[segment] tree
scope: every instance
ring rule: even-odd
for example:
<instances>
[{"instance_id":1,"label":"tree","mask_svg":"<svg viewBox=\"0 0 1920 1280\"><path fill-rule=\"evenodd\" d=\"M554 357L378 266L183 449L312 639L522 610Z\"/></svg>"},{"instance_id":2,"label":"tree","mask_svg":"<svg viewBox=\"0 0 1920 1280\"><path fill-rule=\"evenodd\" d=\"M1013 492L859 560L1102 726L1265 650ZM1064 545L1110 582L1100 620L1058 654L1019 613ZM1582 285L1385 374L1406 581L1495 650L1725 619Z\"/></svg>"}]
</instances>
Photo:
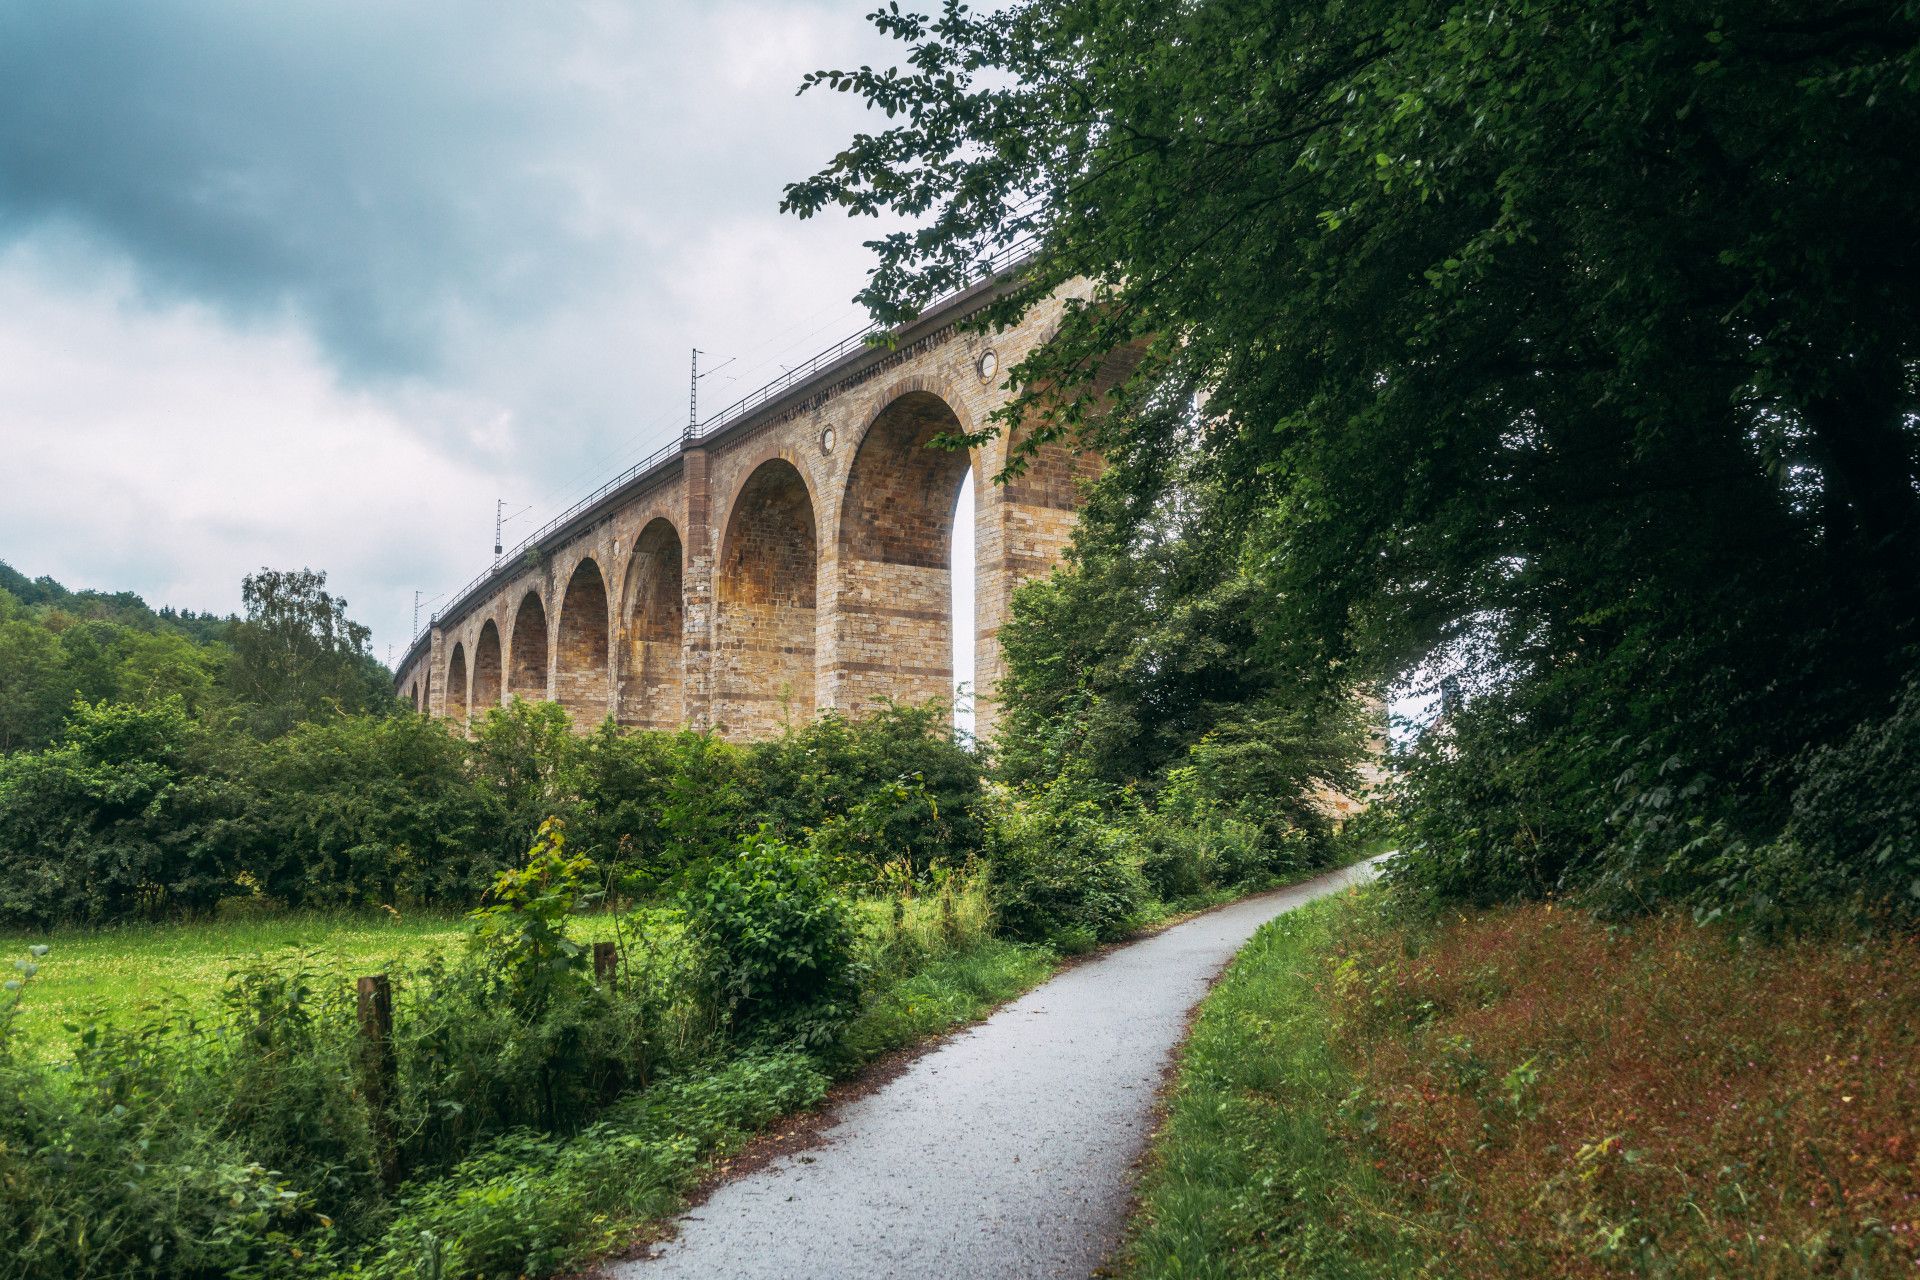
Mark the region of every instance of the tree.
<instances>
[{"instance_id":1,"label":"tree","mask_svg":"<svg viewBox=\"0 0 1920 1280\"><path fill-rule=\"evenodd\" d=\"M233 656L227 671L234 697L250 705L254 729L263 736L274 736L299 723L331 714L384 711L394 705L386 674L368 650L369 628L347 618L347 601L326 593L326 574L309 570L279 571L264 569L243 579L244 619L229 630Z\"/></svg>"},{"instance_id":2,"label":"tree","mask_svg":"<svg viewBox=\"0 0 1920 1280\"><path fill-rule=\"evenodd\" d=\"M58 639L50 632L22 616L0 620L0 753L41 746L51 739L72 697L63 688L64 662Z\"/></svg>"},{"instance_id":3,"label":"tree","mask_svg":"<svg viewBox=\"0 0 1920 1280\"><path fill-rule=\"evenodd\" d=\"M470 906L497 874L524 854L524 849L501 851L499 809L473 779L466 745L441 723L419 716L339 717L298 725L271 741L243 751L244 804L236 818L242 862L266 895L293 906L342 906L426 902Z\"/></svg>"},{"instance_id":4,"label":"tree","mask_svg":"<svg viewBox=\"0 0 1920 1280\"><path fill-rule=\"evenodd\" d=\"M865 301L887 320L968 279L989 252L1034 237L1035 256L983 323L1007 322L1072 279L1091 280L1092 296L1013 376L1027 392L995 425L1037 413L1049 433L1091 431L1101 357L1132 341L1148 352L1100 431L1110 440L1167 428L1137 408L1172 386L1205 389L1207 413L1194 448L1259 499L1239 562L1259 595L1256 644L1267 662L1312 682L1395 677L1428 665L1458 672L1475 708L1415 774L1417 799L1459 800L1446 824L1415 825L1414 846L1468 868L1525 856L1527 885L1586 882L1627 850L1670 885L1700 886L1710 860L1779 835L1808 745L1832 742L1887 705L1920 638L1920 243L1910 233L1910 197L1920 180L1920 5L1846 2L1356 3L1327 6L1248 0L1030 0L983 14L950 2L932 19L887 8L872 21L908 48L905 68L818 72L808 84L857 93L894 123L856 138L820 173L787 189L786 208L908 215L915 228L881 237ZM1643 821L1682 791L1698 826Z\"/></svg>"},{"instance_id":5,"label":"tree","mask_svg":"<svg viewBox=\"0 0 1920 1280\"><path fill-rule=\"evenodd\" d=\"M128 631L118 645L119 663L115 674L114 697L124 702L147 706L173 696L179 698L189 713L199 713L215 703L221 685L226 652L224 647L194 643L175 630L159 630L152 632Z\"/></svg>"}]
</instances>

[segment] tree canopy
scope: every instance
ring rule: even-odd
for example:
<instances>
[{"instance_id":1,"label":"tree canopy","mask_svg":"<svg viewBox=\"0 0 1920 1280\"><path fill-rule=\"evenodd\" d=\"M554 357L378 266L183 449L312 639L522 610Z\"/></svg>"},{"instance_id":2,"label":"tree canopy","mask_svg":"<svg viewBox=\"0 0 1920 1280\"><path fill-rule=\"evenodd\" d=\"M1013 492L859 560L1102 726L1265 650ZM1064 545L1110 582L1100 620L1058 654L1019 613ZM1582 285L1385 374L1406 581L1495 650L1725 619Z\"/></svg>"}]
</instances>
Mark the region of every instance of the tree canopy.
<instances>
[{"instance_id":1,"label":"tree canopy","mask_svg":"<svg viewBox=\"0 0 1920 1280\"><path fill-rule=\"evenodd\" d=\"M819 71L808 86L855 93L889 119L786 193L791 211L906 214L913 228L879 237L866 303L890 320L968 279L993 251L1030 240L1034 256L986 322L1005 321L1078 278L1093 294L1013 376L1029 391L997 424L1039 413L1050 432L1085 432L1123 459L1174 427L1155 399L1201 393L1190 444L1238 499L1222 537L1247 595L1235 621L1268 668L1328 684L1446 670L1470 697L1415 764L1412 843L1472 882L1509 889L1606 880L1698 886L1782 831L1809 752L1882 715L1912 670L1920 573L1920 242L1910 232L1920 159L1920 5L1829 2L1276 3L1265 0L1031 0L981 13L952 2L930 17L887 6L871 20L905 48L901 67ZM1110 414L1094 420L1100 357L1131 342L1148 351ZM1215 589L1197 582L1154 607L1153 628ZM1151 490L1161 472L1122 464L1101 485Z\"/></svg>"}]
</instances>

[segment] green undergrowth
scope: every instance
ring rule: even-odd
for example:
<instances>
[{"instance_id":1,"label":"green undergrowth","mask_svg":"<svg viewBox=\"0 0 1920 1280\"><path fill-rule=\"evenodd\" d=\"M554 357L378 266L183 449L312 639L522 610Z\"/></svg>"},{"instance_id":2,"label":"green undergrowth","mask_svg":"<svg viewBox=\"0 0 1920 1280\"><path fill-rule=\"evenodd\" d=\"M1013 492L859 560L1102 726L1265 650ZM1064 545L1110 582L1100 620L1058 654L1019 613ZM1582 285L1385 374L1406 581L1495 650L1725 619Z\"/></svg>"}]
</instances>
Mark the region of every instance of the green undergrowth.
<instances>
[{"instance_id":1,"label":"green undergrowth","mask_svg":"<svg viewBox=\"0 0 1920 1280\"><path fill-rule=\"evenodd\" d=\"M288 917L202 932L130 926L34 943L0 1003L0 1071L18 1104L0 1115L0 1225L21 1242L0 1276L508 1278L546 1275L623 1246L676 1210L687 1190L758 1131L819 1103L836 1077L975 1020L1050 976L1075 934L1024 942L999 932L991 874L978 867L887 868L865 888L833 883L816 853L759 832L660 904L606 910L592 863L570 851L557 824L456 933L444 919ZM396 1051L390 1103L373 1107L355 1019L353 976L377 970L391 975ZM1136 930L1266 886L1137 899L1128 922ZM596 982L585 941L616 939L618 981Z\"/></svg>"},{"instance_id":2,"label":"green undergrowth","mask_svg":"<svg viewBox=\"0 0 1920 1280\"><path fill-rule=\"evenodd\" d=\"M970 915L981 908L973 895L959 895L951 906L934 899L911 902L897 921L886 920L881 902L862 903L865 963L894 967L893 974L874 983L863 1007L828 1050L817 1054L778 1052L752 1055L670 1082L617 1106L597 1124L567 1140L518 1133L413 1194L388 1235L388 1253L365 1274L379 1276L536 1276L620 1247L675 1211L705 1170L737 1151L754 1134L820 1102L834 1078L850 1075L875 1059L970 1023L1049 978L1059 964L1056 949L993 937ZM1208 908L1240 895L1224 890L1163 907L1154 922Z\"/></svg>"},{"instance_id":3,"label":"green undergrowth","mask_svg":"<svg viewBox=\"0 0 1920 1280\"><path fill-rule=\"evenodd\" d=\"M847 1030L842 1041L840 1063L851 1067L972 1021L1051 976L1058 962L1051 949L987 938L970 949L945 956L886 988Z\"/></svg>"},{"instance_id":4,"label":"green undergrowth","mask_svg":"<svg viewBox=\"0 0 1920 1280\"><path fill-rule=\"evenodd\" d=\"M627 1097L581 1133L562 1139L523 1130L507 1135L447 1174L403 1192L394 1222L371 1258L344 1274L379 1278L510 1277L545 1275L573 1261L619 1246L648 1222L673 1213L709 1161L738 1149L753 1133L783 1115L813 1106L824 1096L830 1079L813 1056L789 1051L755 1052Z\"/></svg>"},{"instance_id":5,"label":"green undergrowth","mask_svg":"<svg viewBox=\"0 0 1920 1280\"><path fill-rule=\"evenodd\" d=\"M852 1073L875 1058L976 1020L996 1006L1044 980L1055 969L1056 955L1048 949L981 936L880 987L830 1050L820 1054L780 1050L756 1051L659 1084L614 1106L598 1122L568 1139L523 1132L509 1135L451 1172L406 1193L377 1258L349 1274L373 1277L538 1276L620 1247L676 1211L706 1170L740 1149L755 1133L821 1101L834 1078Z\"/></svg>"}]
</instances>

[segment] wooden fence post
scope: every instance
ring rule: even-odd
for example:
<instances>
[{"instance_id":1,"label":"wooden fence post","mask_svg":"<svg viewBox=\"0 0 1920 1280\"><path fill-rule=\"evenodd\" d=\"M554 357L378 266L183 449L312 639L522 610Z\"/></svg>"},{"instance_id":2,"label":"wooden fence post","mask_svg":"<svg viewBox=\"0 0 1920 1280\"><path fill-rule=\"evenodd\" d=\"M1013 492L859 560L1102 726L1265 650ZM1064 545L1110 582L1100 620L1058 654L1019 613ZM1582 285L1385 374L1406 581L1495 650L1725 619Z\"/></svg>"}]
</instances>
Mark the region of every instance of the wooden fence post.
<instances>
[{"instance_id":1,"label":"wooden fence post","mask_svg":"<svg viewBox=\"0 0 1920 1280\"><path fill-rule=\"evenodd\" d=\"M397 1154L393 1135L392 1112L397 1090L397 1064L394 1050L391 987L386 975L360 977L357 982L357 1010L362 1052L363 1085L368 1101L370 1127L376 1148L382 1181L390 1187L397 1182Z\"/></svg>"},{"instance_id":2,"label":"wooden fence post","mask_svg":"<svg viewBox=\"0 0 1920 1280\"><path fill-rule=\"evenodd\" d=\"M593 944L593 966L596 981L604 983L611 989L617 986L618 974L618 958L616 944L611 941L598 941Z\"/></svg>"}]
</instances>

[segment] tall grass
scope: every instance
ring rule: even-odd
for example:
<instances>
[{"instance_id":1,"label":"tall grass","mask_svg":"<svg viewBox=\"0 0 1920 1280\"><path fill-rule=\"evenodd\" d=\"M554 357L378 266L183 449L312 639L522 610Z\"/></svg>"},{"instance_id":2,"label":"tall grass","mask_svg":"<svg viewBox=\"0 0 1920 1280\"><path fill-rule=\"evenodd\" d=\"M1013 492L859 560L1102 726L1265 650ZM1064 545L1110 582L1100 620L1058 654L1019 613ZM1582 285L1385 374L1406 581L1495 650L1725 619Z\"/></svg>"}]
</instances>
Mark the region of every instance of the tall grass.
<instances>
[{"instance_id":1,"label":"tall grass","mask_svg":"<svg viewBox=\"0 0 1920 1280\"><path fill-rule=\"evenodd\" d=\"M1766 940L1665 915L1625 925L1545 904L1431 917L1378 892L1285 917L1261 932L1203 1007L1124 1261L1128 1277L1248 1276L1669 1277L1872 1277L1913 1274L1920 1258L1920 947L1909 935L1830 934Z\"/></svg>"}]
</instances>

